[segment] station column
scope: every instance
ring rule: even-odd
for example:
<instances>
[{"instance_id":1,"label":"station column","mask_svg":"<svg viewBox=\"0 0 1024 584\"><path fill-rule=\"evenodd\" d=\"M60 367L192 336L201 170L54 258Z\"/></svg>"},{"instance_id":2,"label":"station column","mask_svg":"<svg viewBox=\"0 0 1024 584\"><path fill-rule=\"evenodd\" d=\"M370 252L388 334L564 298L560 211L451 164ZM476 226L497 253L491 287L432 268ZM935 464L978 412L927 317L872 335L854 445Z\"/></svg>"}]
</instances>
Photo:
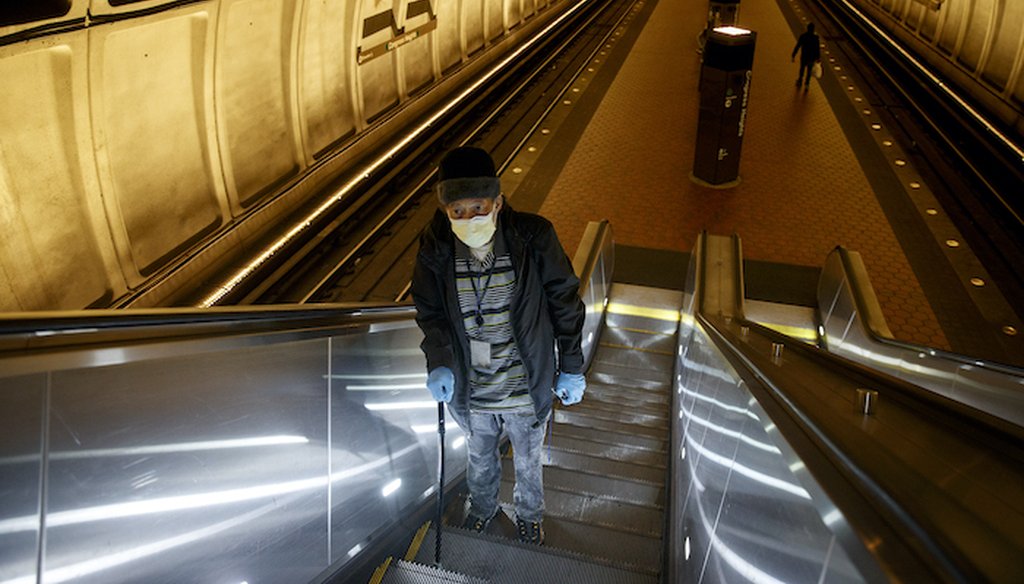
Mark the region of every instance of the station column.
<instances>
[{"instance_id":1,"label":"station column","mask_svg":"<svg viewBox=\"0 0 1024 584\"><path fill-rule=\"evenodd\" d=\"M700 88L700 105L694 163L691 178L699 184L721 188L728 188L739 183L739 162L748 105L752 66L756 37L756 32L732 26L714 28L708 36L704 51Z\"/></svg>"}]
</instances>

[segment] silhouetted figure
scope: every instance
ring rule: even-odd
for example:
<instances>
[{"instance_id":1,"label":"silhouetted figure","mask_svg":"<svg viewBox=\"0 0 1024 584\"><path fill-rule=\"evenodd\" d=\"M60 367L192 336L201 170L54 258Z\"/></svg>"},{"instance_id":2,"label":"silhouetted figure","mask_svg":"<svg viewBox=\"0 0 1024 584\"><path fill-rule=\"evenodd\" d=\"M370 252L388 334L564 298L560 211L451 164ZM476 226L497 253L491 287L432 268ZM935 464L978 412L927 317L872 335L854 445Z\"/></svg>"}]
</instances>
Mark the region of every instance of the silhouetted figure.
<instances>
[{"instance_id":1,"label":"silhouetted figure","mask_svg":"<svg viewBox=\"0 0 1024 584\"><path fill-rule=\"evenodd\" d=\"M809 23L804 33L800 35L791 55L791 61L795 59L797 53L800 52L800 67L798 77L796 81L796 86L808 88L811 76L811 70L813 66L820 58L820 41L818 36L814 31L815 28L813 23Z\"/></svg>"}]
</instances>

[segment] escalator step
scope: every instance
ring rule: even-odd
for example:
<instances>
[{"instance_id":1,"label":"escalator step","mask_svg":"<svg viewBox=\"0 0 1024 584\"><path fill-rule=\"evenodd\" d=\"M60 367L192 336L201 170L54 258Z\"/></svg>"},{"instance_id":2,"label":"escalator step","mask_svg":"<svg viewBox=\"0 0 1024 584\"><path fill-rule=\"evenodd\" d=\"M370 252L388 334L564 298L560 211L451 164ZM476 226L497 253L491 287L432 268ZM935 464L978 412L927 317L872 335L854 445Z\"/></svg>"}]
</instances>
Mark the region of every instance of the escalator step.
<instances>
[{"instance_id":1,"label":"escalator step","mask_svg":"<svg viewBox=\"0 0 1024 584\"><path fill-rule=\"evenodd\" d=\"M663 530L663 512L661 508L639 505L587 495L555 489L549 486L545 491L545 522L550 518L559 518L606 527L618 531L624 531L650 537L660 537ZM514 483L502 480L500 492L500 502L508 509L507 514L514 515L513 492Z\"/></svg>"},{"instance_id":2,"label":"escalator step","mask_svg":"<svg viewBox=\"0 0 1024 584\"><path fill-rule=\"evenodd\" d=\"M475 576L497 584L519 584L537 582L554 582L570 584L656 584L658 580L654 574L637 572L625 566L560 549L548 544L540 546L525 544L509 539L451 529L442 531L441 563L444 568ZM433 562L435 537L432 528L416 556L418 561ZM550 533L547 520L544 528ZM559 531L559 527L552 525L552 529Z\"/></svg>"},{"instance_id":3,"label":"escalator step","mask_svg":"<svg viewBox=\"0 0 1024 584\"><path fill-rule=\"evenodd\" d=\"M669 417L668 396L662 396L661 402L647 399L639 399L647 396L637 396L612 388L594 385L588 385L582 404L599 409L605 409L615 411L621 411L625 409L635 412L664 417Z\"/></svg>"},{"instance_id":4,"label":"escalator step","mask_svg":"<svg viewBox=\"0 0 1024 584\"><path fill-rule=\"evenodd\" d=\"M552 434L551 448L583 455L603 457L621 462L665 469L667 454L665 450L653 450L581 439L559 434Z\"/></svg>"},{"instance_id":5,"label":"escalator step","mask_svg":"<svg viewBox=\"0 0 1024 584\"><path fill-rule=\"evenodd\" d=\"M625 367L636 370L656 372L662 377L673 370L675 358L675 352L658 352L651 350L633 348L626 346L606 344L602 338L602 343L598 348L593 359L593 363Z\"/></svg>"},{"instance_id":6,"label":"escalator step","mask_svg":"<svg viewBox=\"0 0 1024 584\"><path fill-rule=\"evenodd\" d=\"M661 369L625 366L615 363L596 361L591 365L590 374L598 377L599 381L612 385L667 391L670 385L673 370L671 366L666 369Z\"/></svg>"},{"instance_id":7,"label":"escalator step","mask_svg":"<svg viewBox=\"0 0 1024 584\"><path fill-rule=\"evenodd\" d=\"M636 424L650 427L669 428L669 417L667 412L659 412L655 413L645 412L637 408L626 408L620 407L614 408L600 402L584 400L578 404L571 406L571 411L582 413L598 418L629 424Z\"/></svg>"},{"instance_id":8,"label":"escalator step","mask_svg":"<svg viewBox=\"0 0 1024 584\"><path fill-rule=\"evenodd\" d=\"M667 391L631 388L606 384L597 382L592 376L588 376L588 383L584 399L598 400L607 403L613 403L620 407L625 404L635 404L643 408L659 411L667 409L670 401L670 395Z\"/></svg>"},{"instance_id":9,"label":"escalator step","mask_svg":"<svg viewBox=\"0 0 1024 584\"><path fill-rule=\"evenodd\" d=\"M616 446L627 447L665 453L668 448L666 440L623 432L565 424L555 424L553 430L553 438L563 437L585 440L601 444L608 444Z\"/></svg>"},{"instance_id":10,"label":"escalator step","mask_svg":"<svg viewBox=\"0 0 1024 584\"><path fill-rule=\"evenodd\" d=\"M658 467L636 464L604 457L584 455L552 448L549 452L550 461L546 463L546 467L556 467L562 469L610 477L615 477L659 485L664 484L666 472L664 466ZM512 464L511 459L506 459L507 463Z\"/></svg>"},{"instance_id":11,"label":"escalator step","mask_svg":"<svg viewBox=\"0 0 1024 584\"><path fill-rule=\"evenodd\" d=\"M610 313L605 314L605 324L606 328L626 329L631 330L642 331L651 334L656 334L675 335L678 329L678 323L672 321L620 314Z\"/></svg>"},{"instance_id":12,"label":"escalator step","mask_svg":"<svg viewBox=\"0 0 1024 584\"><path fill-rule=\"evenodd\" d=\"M640 371L609 364L594 363L587 375L587 379L601 384L658 392L667 394L671 387L671 371L663 375L657 372L649 372L645 375L640 375Z\"/></svg>"},{"instance_id":13,"label":"escalator step","mask_svg":"<svg viewBox=\"0 0 1024 584\"><path fill-rule=\"evenodd\" d=\"M632 329L610 327L606 326L603 330L600 339L601 344L633 347L650 351L672 354L676 349L677 339L675 332L668 334Z\"/></svg>"},{"instance_id":14,"label":"escalator step","mask_svg":"<svg viewBox=\"0 0 1024 584\"><path fill-rule=\"evenodd\" d=\"M607 430L627 434L631 433L667 441L669 432L668 427L652 427L641 424L635 424L625 423L600 416L595 416L588 412L557 409L554 413L554 420L556 425L563 424Z\"/></svg>"},{"instance_id":15,"label":"escalator step","mask_svg":"<svg viewBox=\"0 0 1024 584\"><path fill-rule=\"evenodd\" d=\"M389 566L380 584L487 584L490 580L474 577L427 565L397 560Z\"/></svg>"},{"instance_id":16,"label":"escalator step","mask_svg":"<svg viewBox=\"0 0 1024 584\"><path fill-rule=\"evenodd\" d=\"M662 485L561 469L557 467L544 467L544 480L545 488L549 487L561 490L644 506L661 507L664 503L665 490ZM514 468L510 461L502 466L502 480L510 482L514 481Z\"/></svg>"}]
</instances>

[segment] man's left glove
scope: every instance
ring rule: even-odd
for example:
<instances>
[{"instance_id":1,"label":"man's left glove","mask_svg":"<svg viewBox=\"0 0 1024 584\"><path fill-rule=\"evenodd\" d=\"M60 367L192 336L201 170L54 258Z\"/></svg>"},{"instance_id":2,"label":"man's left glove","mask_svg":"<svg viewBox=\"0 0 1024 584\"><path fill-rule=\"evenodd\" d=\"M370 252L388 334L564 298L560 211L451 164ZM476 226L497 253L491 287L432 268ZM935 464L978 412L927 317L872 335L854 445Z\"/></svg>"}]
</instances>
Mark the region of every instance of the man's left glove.
<instances>
[{"instance_id":1,"label":"man's left glove","mask_svg":"<svg viewBox=\"0 0 1024 584\"><path fill-rule=\"evenodd\" d=\"M566 407L581 401L586 387L586 380L583 374L576 374L561 372L556 381L555 393Z\"/></svg>"}]
</instances>

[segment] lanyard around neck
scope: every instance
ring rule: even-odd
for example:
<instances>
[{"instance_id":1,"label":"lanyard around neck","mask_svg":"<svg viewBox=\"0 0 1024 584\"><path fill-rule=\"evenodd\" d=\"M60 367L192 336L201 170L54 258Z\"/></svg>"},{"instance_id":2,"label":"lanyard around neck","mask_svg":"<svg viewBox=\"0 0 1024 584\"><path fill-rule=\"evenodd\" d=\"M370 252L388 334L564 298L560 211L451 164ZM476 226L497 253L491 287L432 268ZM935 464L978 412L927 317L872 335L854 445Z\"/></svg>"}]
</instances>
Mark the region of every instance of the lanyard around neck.
<instances>
[{"instance_id":1,"label":"lanyard around neck","mask_svg":"<svg viewBox=\"0 0 1024 584\"><path fill-rule=\"evenodd\" d=\"M484 321L482 314L482 302L485 296L493 274L497 258L492 254L492 261L490 266L487 271L486 279L479 291L476 282L477 278L472 274L470 274L470 280L474 294L476 304L475 319L477 326L483 327Z\"/></svg>"}]
</instances>

